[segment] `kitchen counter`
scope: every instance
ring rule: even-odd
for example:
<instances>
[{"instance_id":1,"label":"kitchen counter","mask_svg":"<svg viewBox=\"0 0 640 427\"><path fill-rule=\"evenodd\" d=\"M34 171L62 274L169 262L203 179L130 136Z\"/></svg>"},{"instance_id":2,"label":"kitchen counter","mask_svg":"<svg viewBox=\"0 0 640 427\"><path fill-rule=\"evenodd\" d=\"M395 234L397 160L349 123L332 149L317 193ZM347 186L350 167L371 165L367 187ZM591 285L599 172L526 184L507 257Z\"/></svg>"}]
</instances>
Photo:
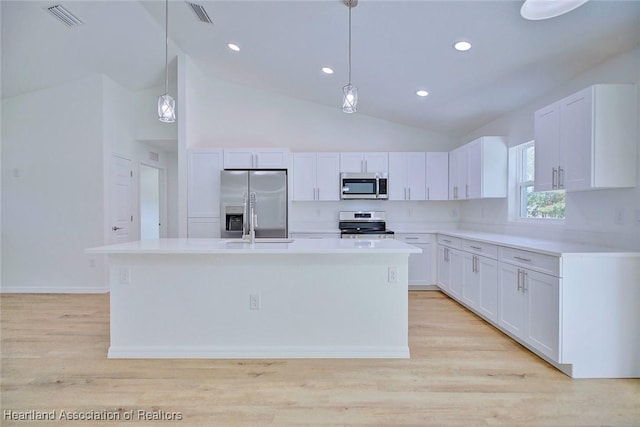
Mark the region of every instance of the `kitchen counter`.
<instances>
[{"instance_id":1,"label":"kitchen counter","mask_svg":"<svg viewBox=\"0 0 640 427\"><path fill-rule=\"evenodd\" d=\"M110 358L408 358L408 259L410 253L419 253L422 249L391 239L385 240L296 239L291 242L259 242L255 244L221 239L161 239L153 241L141 241L89 249L87 253L108 254L110 278Z\"/></svg>"},{"instance_id":2,"label":"kitchen counter","mask_svg":"<svg viewBox=\"0 0 640 427\"><path fill-rule=\"evenodd\" d=\"M256 239L256 243L252 244L240 239L163 239L138 241L87 249L86 253L103 254L244 254L352 254L375 253L399 254L420 253L421 249L393 239L369 240L339 239Z\"/></svg>"},{"instance_id":3,"label":"kitchen counter","mask_svg":"<svg viewBox=\"0 0 640 427\"><path fill-rule=\"evenodd\" d=\"M576 243L544 240L520 236L464 230L442 230L437 232L437 234L466 239L524 250L533 251L553 256L563 256L573 254L587 255L590 254L601 256L601 255L622 256L640 256L640 252L631 252L609 247Z\"/></svg>"}]
</instances>

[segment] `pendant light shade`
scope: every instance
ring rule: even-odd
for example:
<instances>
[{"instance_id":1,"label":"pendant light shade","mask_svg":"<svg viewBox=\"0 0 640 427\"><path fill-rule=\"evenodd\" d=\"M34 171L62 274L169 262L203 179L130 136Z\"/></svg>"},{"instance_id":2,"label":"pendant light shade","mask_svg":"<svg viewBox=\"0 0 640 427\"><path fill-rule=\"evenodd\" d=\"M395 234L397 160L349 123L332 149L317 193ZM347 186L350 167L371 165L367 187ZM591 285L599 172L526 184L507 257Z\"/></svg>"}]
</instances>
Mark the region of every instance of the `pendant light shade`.
<instances>
[{"instance_id":1,"label":"pendant light shade","mask_svg":"<svg viewBox=\"0 0 640 427\"><path fill-rule=\"evenodd\" d=\"M165 93L158 98L158 114L160 122L168 123L172 123L176 121L175 108L175 99L168 94L168 20L168 0L165 0L165 73Z\"/></svg>"},{"instance_id":2,"label":"pendant light shade","mask_svg":"<svg viewBox=\"0 0 640 427\"><path fill-rule=\"evenodd\" d=\"M349 83L343 87L343 104L342 108L344 113L353 113L357 111L357 99L358 101L357 88Z\"/></svg>"},{"instance_id":3,"label":"pendant light shade","mask_svg":"<svg viewBox=\"0 0 640 427\"><path fill-rule=\"evenodd\" d=\"M559 16L569 12L584 4L588 0L525 0L521 8L521 16L526 19L531 20L540 20L547 19Z\"/></svg>"},{"instance_id":4,"label":"pendant light shade","mask_svg":"<svg viewBox=\"0 0 640 427\"><path fill-rule=\"evenodd\" d=\"M351 9L357 5L358 0L343 0L345 5L349 8L349 27L348 50L348 84L343 87L343 103L342 110L346 113L355 113L357 110L357 105L358 99L357 88L352 84L351 77Z\"/></svg>"}]
</instances>

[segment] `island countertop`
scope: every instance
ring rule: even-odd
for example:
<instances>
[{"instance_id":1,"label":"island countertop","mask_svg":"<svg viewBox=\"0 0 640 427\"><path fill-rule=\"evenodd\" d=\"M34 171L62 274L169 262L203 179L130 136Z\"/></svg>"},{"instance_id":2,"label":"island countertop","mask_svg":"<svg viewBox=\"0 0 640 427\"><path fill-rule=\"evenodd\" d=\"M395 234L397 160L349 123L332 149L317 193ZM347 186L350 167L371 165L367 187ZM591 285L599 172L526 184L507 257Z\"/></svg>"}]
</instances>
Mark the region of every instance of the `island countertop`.
<instances>
[{"instance_id":1,"label":"island countertop","mask_svg":"<svg viewBox=\"0 0 640 427\"><path fill-rule=\"evenodd\" d=\"M422 249L394 239L367 240L363 239L289 239L261 241L257 239L255 245L240 239L195 239L170 238L164 239L135 241L86 249L85 252L91 254L345 254L349 253L353 254L376 253L382 254L401 253L421 253Z\"/></svg>"}]
</instances>

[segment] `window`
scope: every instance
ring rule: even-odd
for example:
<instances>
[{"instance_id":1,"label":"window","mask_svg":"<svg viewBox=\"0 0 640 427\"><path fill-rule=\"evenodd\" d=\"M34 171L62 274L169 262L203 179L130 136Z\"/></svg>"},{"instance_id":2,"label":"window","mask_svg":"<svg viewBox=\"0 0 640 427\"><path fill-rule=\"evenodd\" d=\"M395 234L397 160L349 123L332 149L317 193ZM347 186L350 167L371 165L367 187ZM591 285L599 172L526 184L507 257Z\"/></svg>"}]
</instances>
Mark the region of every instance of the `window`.
<instances>
[{"instance_id":1,"label":"window","mask_svg":"<svg viewBox=\"0 0 640 427\"><path fill-rule=\"evenodd\" d=\"M534 192L535 164L535 149L534 140L517 147L517 154L518 158L517 169L517 179L519 203L519 218L544 219L565 219L565 190Z\"/></svg>"}]
</instances>

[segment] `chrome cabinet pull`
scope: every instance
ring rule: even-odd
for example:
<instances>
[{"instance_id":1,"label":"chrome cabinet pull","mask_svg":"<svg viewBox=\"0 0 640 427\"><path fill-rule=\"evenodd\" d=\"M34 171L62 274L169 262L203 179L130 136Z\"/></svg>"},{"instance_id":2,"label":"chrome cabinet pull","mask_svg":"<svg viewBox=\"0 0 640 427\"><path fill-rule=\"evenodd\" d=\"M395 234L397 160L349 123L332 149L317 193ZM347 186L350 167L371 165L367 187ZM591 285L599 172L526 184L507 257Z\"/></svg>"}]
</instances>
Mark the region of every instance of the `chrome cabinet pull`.
<instances>
[{"instance_id":1,"label":"chrome cabinet pull","mask_svg":"<svg viewBox=\"0 0 640 427\"><path fill-rule=\"evenodd\" d=\"M553 167L552 170L552 189L556 189L557 187L558 172L557 168Z\"/></svg>"},{"instance_id":2,"label":"chrome cabinet pull","mask_svg":"<svg viewBox=\"0 0 640 427\"><path fill-rule=\"evenodd\" d=\"M514 256L514 260L515 259L526 262L532 262L532 259L528 258L524 258L519 256Z\"/></svg>"},{"instance_id":3,"label":"chrome cabinet pull","mask_svg":"<svg viewBox=\"0 0 640 427\"><path fill-rule=\"evenodd\" d=\"M469 184L466 184L465 191L465 198L469 198Z\"/></svg>"},{"instance_id":4,"label":"chrome cabinet pull","mask_svg":"<svg viewBox=\"0 0 640 427\"><path fill-rule=\"evenodd\" d=\"M481 251L482 249L481 247L475 246L470 245L470 248Z\"/></svg>"},{"instance_id":5,"label":"chrome cabinet pull","mask_svg":"<svg viewBox=\"0 0 640 427\"><path fill-rule=\"evenodd\" d=\"M557 188L564 188L564 174L565 176L564 170L562 167L558 167L558 184Z\"/></svg>"},{"instance_id":6,"label":"chrome cabinet pull","mask_svg":"<svg viewBox=\"0 0 640 427\"><path fill-rule=\"evenodd\" d=\"M517 291L521 291L522 290L521 275L522 270L521 269L517 269Z\"/></svg>"},{"instance_id":7,"label":"chrome cabinet pull","mask_svg":"<svg viewBox=\"0 0 640 427\"><path fill-rule=\"evenodd\" d=\"M427 191L426 198L428 200L430 200L430 189L428 186L426 190Z\"/></svg>"}]
</instances>

